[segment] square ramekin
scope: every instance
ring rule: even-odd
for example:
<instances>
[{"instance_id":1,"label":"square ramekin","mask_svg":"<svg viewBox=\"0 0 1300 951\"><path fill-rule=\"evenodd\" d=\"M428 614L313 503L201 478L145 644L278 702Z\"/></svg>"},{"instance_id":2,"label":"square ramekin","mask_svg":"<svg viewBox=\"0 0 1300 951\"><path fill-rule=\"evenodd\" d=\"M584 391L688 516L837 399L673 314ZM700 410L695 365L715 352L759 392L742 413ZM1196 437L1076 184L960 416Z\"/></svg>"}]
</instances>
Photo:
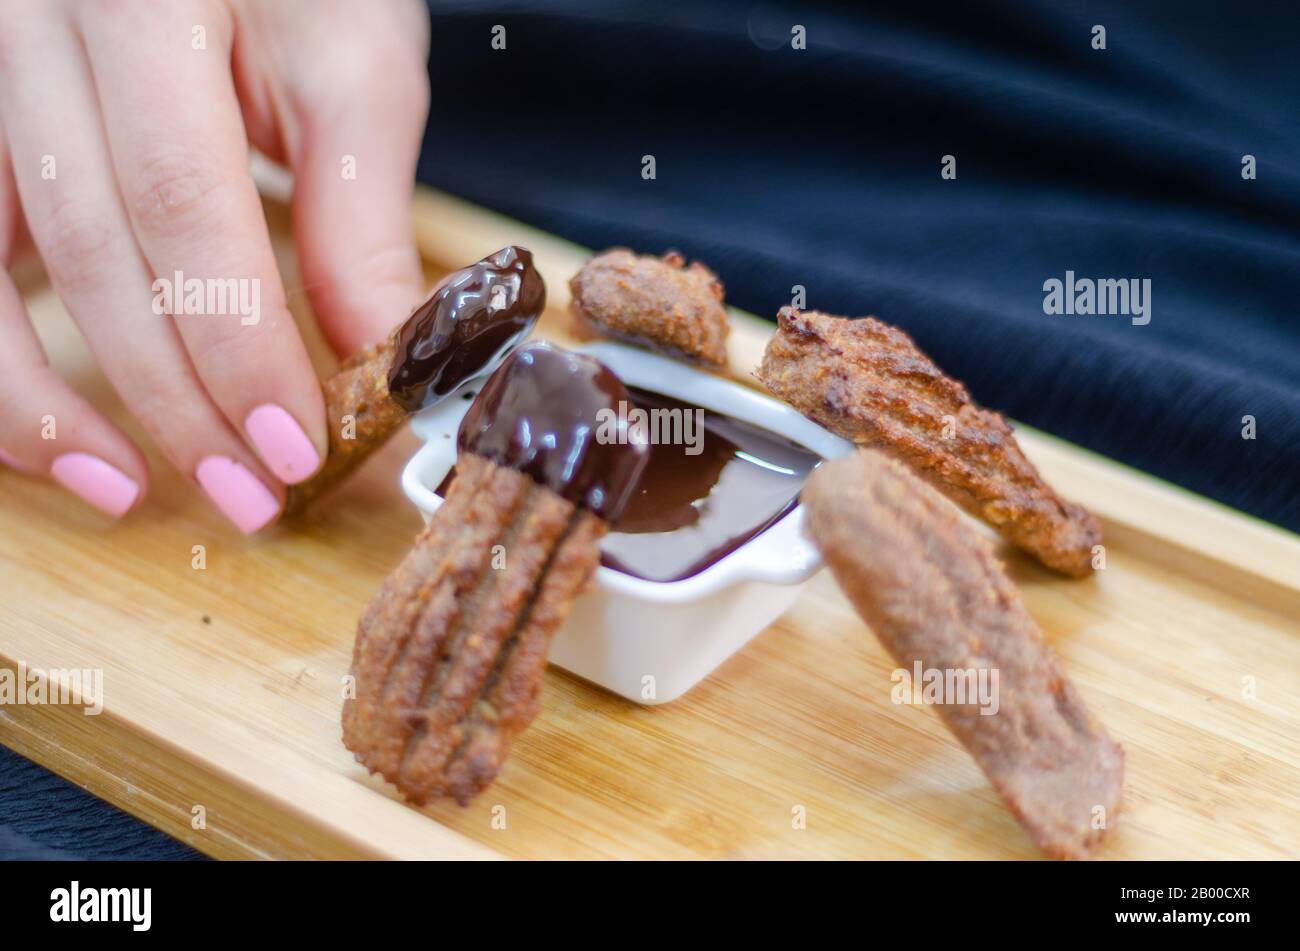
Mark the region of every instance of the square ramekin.
<instances>
[{"instance_id":1,"label":"square ramekin","mask_svg":"<svg viewBox=\"0 0 1300 951\"><path fill-rule=\"evenodd\" d=\"M670 583L638 578L602 565L590 590L578 599L551 647L550 662L635 702L652 706L679 698L785 611L797 597L800 586L822 566L820 555L803 534L804 511L798 505L778 522L698 574ZM722 412L793 440L827 460L852 451L852 444L826 431L786 405L743 386L661 356L621 344L603 342L573 348L603 362L627 384L692 402L709 411ZM457 428L482 380L473 381L413 419L412 428L425 443L402 471L403 490L427 520L443 500L434 492L455 462Z\"/></svg>"}]
</instances>

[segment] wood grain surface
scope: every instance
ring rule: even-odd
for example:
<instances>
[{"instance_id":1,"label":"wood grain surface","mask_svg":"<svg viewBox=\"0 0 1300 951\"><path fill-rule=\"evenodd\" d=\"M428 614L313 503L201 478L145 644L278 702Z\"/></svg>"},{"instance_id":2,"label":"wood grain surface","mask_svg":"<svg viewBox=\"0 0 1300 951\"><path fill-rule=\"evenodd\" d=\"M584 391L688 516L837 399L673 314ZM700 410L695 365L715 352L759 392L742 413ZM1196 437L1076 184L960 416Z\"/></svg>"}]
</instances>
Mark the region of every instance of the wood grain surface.
<instances>
[{"instance_id":1,"label":"wood grain surface","mask_svg":"<svg viewBox=\"0 0 1300 951\"><path fill-rule=\"evenodd\" d=\"M542 713L519 742L499 781L472 805L410 809L355 764L338 739L341 692L358 615L421 525L396 481L416 443L405 433L305 522L244 540L211 509L195 488L149 448L154 488L144 508L115 525L48 482L0 470L0 665L104 670L104 712L92 717L71 706L0 706L0 741L209 854L221 857L910 857L1033 858L1035 849L933 711L890 703L890 661L824 572L813 579L789 612L684 699L661 707L640 708L555 669L547 673ZM1101 857L1298 857L1300 845L1300 539L1031 431L1022 431L1027 452L1062 491L1096 511L1107 523L1107 569L1086 582L1063 581L1008 551L1010 572L1084 698L1128 753L1125 811ZM552 307L542 333L562 340L566 282L582 250L429 191L417 199L416 232L433 274L515 241L533 247L549 283ZM52 361L84 393L138 436L48 288L27 295ZM737 314L732 365L742 379L756 363L770 325ZM305 316L281 208L268 206L295 310ZM192 567L195 545L205 546L206 569Z\"/></svg>"}]
</instances>

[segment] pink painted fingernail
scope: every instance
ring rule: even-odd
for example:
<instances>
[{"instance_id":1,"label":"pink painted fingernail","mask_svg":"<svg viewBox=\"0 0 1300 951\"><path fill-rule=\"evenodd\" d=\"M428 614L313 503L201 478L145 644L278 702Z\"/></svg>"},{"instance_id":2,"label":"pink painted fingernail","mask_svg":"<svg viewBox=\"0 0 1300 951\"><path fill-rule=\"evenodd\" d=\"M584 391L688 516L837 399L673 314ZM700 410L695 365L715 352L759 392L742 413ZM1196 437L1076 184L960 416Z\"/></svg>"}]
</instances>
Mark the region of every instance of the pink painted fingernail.
<instances>
[{"instance_id":1,"label":"pink painted fingernail","mask_svg":"<svg viewBox=\"0 0 1300 951\"><path fill-rule=\"evenodd\" d=\"M211 456L200 461L195 471L195 478L221 512L246 534L256 532L275 518L279 510L279 504L274 495L254 474L241 464L227 457Z\"/></svg>"},{"instance_id":2,"label":"pink painted fingernail","mask_svg":"<svg viewBox=\"0 0 1300 951\"><path fill-rule=\"evenodd\" d=\"M245 428L263 460L275 475L286 484L295 484L309 478L320 465L321 458L313 443L290 414L275 404L265 404L254 409L246 418Z\"/></svg>"},{"instance_id":3,"label":"pink painted fingernail","mask_svg":"<svg viewBox=\"0 0 1300 951\"><path fill-rule=\"evenodd\" d=\"M85 453L75 452L62 455L55 459L49 472L56 481L91 504L116 518L125 514L131 507L139 495L140 487L136 482L114 467L101 459Z\"/></svg>"}]
</instances>

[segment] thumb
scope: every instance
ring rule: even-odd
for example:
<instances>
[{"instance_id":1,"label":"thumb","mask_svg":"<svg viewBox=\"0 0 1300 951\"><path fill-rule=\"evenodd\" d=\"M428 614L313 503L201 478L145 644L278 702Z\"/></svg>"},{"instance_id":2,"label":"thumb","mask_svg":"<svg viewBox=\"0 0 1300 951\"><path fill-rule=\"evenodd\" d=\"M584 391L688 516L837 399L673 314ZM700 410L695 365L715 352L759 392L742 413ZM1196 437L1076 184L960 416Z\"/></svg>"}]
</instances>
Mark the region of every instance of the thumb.
<instances>
[{"instance_id":1,"label":"thumb","mask_svg":"<svg viewBox=\"0 0 1300 951\"><path fill-rule=\"evenodd\" d=\"M391 70L376 70L380 80L363 83L333 100L328 108L303 109L289 159L294 172L293 219L303 281L324 335L336 352L344 357L383 337L421 301L424 281L411 226L411 207L416 167L428 106L428 80L423 70L397 75Z\"/></svg>"}]
</instances>

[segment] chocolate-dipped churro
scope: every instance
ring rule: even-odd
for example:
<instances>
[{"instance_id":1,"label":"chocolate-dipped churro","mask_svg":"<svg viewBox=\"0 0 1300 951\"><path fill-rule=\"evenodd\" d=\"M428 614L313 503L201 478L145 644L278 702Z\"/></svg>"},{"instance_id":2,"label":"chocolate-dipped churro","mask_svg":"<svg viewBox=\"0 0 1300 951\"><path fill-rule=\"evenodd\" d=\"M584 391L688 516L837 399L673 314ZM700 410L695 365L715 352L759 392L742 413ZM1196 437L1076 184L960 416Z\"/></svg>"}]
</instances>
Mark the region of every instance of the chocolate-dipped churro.
<instances>
[{"instance_id":1,"label":"chocolate-dipped churro","mask_svg":"<svg viewBox=\"0 0 1300 951\"><path fill-rule=\"evenodd\" d=\"M626 503L648 460L648 447L634 432L612 441L597 440L599 414L629 399L621 382L598 361L540 343L517 350L487 382L460 426L455 476L444 500L412 549L376 595L359 624L353 658L357 697L344 703L343 742L370 771L382 775L417 805L439 796L451 796L464 804L494 779L514 737L528 726L538 711L542 676L554 634L599 564L599 541Z\"/></svg>"},{"instance_id":2,"label":"chocolate-dipped churro","mask_svg":"<svg viewBox=\"0 0 1300 951\"><path fill-rule=\"evenodd\" d=\"M512 349L528 335L545 306L546 288L528 250L510 245L472 265L448 275L421 306L384 341L357 353L323 384L330 446L324 466L310 479L288 488L285 515L293 514L326 489L342 479L389 438L410 415L441 400L466 381L491 372Z\"/></svg>"}]
</instances>

